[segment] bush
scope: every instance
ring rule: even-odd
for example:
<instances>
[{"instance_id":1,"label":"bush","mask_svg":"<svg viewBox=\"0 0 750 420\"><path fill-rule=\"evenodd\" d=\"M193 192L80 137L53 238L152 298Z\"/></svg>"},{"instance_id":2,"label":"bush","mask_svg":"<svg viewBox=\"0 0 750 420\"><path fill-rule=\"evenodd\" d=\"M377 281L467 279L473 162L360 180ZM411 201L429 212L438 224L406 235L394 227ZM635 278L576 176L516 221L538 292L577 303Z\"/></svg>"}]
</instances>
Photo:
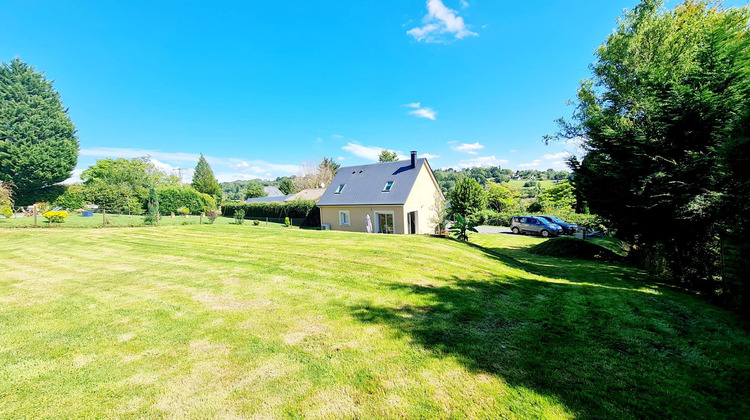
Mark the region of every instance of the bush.
<instances>
[{"instance_id":1,"label":"bush","mask_svg":"<svg viewBox=\"0 0 750 420\"><path fill-rule=\"evenodd\" d=\"M217 209L217 204L216 199L212 196L208 194L203 193L199 193L203 199L205 204L205 205L202 211L205 213L207 213L213 210Z\"/></svg>"},{"instance_id":2,"label":"bush","mask_svg":"<svg viewBox=\"0 0 750 420\"><path fill-rule=\"evenodd\" d=\"M54 206L69 210L75 210L83 208L86 200L84 194L83 187L79 185L69 185L63 194L58 197L53 203Z\"/></svg>"},{"instance_id":3,"label":"bush","mask_svg":"<svg viewBox=\"0 0 750 420\"><path fill-rule=\"evenodd\" d=\"M513 212L500 212L489 210L485 210L478 214L478 220L481 224L493 226L502 226L509 227L511 223L511 219L514 215Z\"/></svg>"},{"instance_id":4,"label":"bush","mask_svg":"<svg viewBox=\"0 0 750 420\"><path fill-rule=\"evenodd\" d=\"M67 217L68 213L64 211L48 211L44 213L43 214L43 218L44 217L51 223L63 223Z\"/></svg>"},{"instance_id":5,"label":"bush","mask_svg":"<svg viewBox=\"0 0 750 420\"><path fill-rule=\"evenodd\" d=\"M296 200L291 202L277 203L279 202L269 203L249 203L233 202L225 204L222 208L222 214L227 217L234 215L236 210L240 209L244 210L247 217L254 218L261 218L265 217L282 219L286 217L295 218L305 218L315 207L315 202L308 200Z\"/></svg>"},{"instance_id":6,"label":"bush","mask_svg":"<svg viewBox=\"0 0 750 420\"><path fill-rule=\"evenodd\" d=\"M234 213L235 222L238 224L242 224L244 223L245 211L242 209L236 209Z\"/></svg>"},{"instance_id":7,"label":"bush","mask_svg":"<svg viewBox=\"0 0 750 420\"><path fill-rule=\"evenodd\" d=\"M177 213L180 214L187 216L189 213L190 215L190 209L187 209L189 208L183 206L177 209Z\"/></svg>"},{"instance_id":8,"label":"bush","mask_svg":"<svg viewBox=\"0 0 750 420\"><path fill-rule=\"evenodd\" d=\"M211 210L206 213L207 220L208 219L210 224L213 224L217 218L218 218L219 214L217 210Z\"/></svg>"},{"instance_id":9,"label":"bush","mask_svg":"<svg viewBox=\"0 0 750 420\"><path fill-rule=\"evenodd\" d=\"M258 220L254 220L253 223L254 226L258 226L260 223L260 221Z\"/></svg>"},{"instance_id":10,"label":"bush","mask_svg":"<svg viewBox=\"0 0 750 420\"><path fill-rule=\"evenodd\" d=\"M207 202L203 195L191 187L166 187L157 191L160 209L161 214L179 213L179 208L184 207L188 209L188 214L198 214L205 211L206 207L212 204ZM214 199L213 206L216 204Z\"/></svg>"},{"instance_id":11,"label":"bush","mask_svg":"<svg viewBox=\"0 0 750 420\"><path fill-rule=\"evenodd\" d=\"M284 223L286 227L291 227L291 222L289 218L290 217L285 217Z\"/></svg>"},{"instance_id":12,"label":"bush","mask_svg":"<svg viewBox=\"0 0 750 420\"><path fill-rule=\"evenodd\" d=\"M0 209L0 215L4 216L6 218L11 218L13 215L13 211L10 206L5 205L7 206L2 206Z\"/></svg>"}]
</instances>

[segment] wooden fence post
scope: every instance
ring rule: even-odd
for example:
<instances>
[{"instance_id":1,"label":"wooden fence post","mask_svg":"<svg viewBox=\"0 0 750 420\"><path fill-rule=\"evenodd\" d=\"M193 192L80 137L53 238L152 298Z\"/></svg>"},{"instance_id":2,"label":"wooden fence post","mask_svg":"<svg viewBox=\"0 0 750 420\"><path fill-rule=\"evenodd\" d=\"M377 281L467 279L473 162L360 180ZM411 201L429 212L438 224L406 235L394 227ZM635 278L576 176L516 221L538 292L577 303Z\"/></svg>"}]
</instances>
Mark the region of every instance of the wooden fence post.
<instances>
[{"instance_id":1,"label":"wooden fence post","mask_svg":"<svg viewBox=\"0 0 750 420\"><path fill-rule=\"evenodd\" d=\"M38 225L37 220L37 216L38 212L37 205L35 204L33 205L34 217L34 226L37 227Z\"/></svg>"}]
</instances>

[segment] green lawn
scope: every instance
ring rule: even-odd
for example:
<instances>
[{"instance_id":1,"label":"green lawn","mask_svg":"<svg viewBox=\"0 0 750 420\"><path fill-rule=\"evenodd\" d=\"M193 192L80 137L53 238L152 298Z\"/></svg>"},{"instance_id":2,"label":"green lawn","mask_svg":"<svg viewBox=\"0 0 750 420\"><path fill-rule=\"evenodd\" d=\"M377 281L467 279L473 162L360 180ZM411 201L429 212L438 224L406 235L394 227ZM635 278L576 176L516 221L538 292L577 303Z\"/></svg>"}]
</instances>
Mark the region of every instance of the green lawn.
<instances>
[{"instance_id":1,"label":"green lawn","mask_svg":"<svg viewBox=\"0 0 750 420\"><path fill-rule=\"evenodd\" d=\"M427 418L537 418L744 417L750 408L750 336L732 314L678 292L645 283L646 275L629 268L595 262L535 256L524 251L542 239L511 235L473 235L471 245L431 237L370 235L219 223L213 225L163 226L156 228L89 229L0 229L0 418L87 417Z\"/></svg>"},{"instance_id":2,"label":"green lawn","mask_svg":"<svg viewBox=\"0 0 750 420\"><path fill-rule=\"evenodd\" d=\"M143 216L136 215L130 216L126 215L110 214L104 215L100 214L96 214L92 217L84 217L76 213L69 213L69 215L63 223L49 223L45 218L40 215L37 218L37 226L44 228L63 228L100 227L104 226L109 227L130 227L145 226ZM200 216L195 215L186 216L162 216L159 223L160 226L190 225L207 224L210 222L205 217L201 220ZM10 219L0 218L0 228L22 228L34 226L34 217L15 217ZM217 224L234 224L234 219L229 217L218 217L214 223ZM243 223L251 225L253 221L248 219ZM282 226L279 224L269 223L269 225ZM265 221L261 222L265 227Z\"/></svg>"}]
</instances>

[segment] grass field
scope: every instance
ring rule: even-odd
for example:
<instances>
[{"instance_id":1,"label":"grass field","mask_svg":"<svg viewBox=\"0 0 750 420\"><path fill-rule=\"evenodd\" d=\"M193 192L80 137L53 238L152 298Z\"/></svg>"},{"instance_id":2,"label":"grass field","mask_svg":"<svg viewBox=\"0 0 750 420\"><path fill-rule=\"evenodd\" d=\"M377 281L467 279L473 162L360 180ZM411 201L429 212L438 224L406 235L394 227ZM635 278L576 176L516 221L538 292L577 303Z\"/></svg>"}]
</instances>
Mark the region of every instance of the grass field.
<instances>
[{"instance_id":1,"label":"grass field","mask_svg":"<svg viewBox=\"0 0 750 420\"><path fill-rule=\"evenodd\" d=\"M145 417L188 418L223 417L287 418L517 418L632 418L651 417L742 418L750 408L750 336L733 315L687 295L645 282L645 275L631 268L586 261L536 256L524 251L542 239L509 235L473 235L471 245L440 238L354 234L246 225L219 224L112 229L0 229L0 418Z\"/></svg>"},{"instance_id":2,"label":"grass field","mask_svg":"<svg viewBox=\"0 0 750 420\"><path fill-rule=\"evenodd\" d=\"M63 223L50 223L45 218L40 215L37 218L37 226L41 228L80 228L105 227L132 227L145 226L143 216L135 215L131 216L114 214L108 214L104 216L101 214L95 214L94 217L84 217L79 214L74 213L70 213ZM201 221L200 216L194 215L187 216L189 217L179 216L172 217L168 216L161 216L159 223L160 226L176 226L205 224L209 224L208 219L204 217ZM0 228L29 228L34 227L34 217L15 217L10 219L0 218ZM235 219L226 217L218 217L214 223L218 225L229 224L233 224ZM243 224L252 224L252 220L248 219ZM270 223L267 225L282 226L281 224L275 223ZM261 222L265 227L265 221Z\"/></svg>"}]
</instances>

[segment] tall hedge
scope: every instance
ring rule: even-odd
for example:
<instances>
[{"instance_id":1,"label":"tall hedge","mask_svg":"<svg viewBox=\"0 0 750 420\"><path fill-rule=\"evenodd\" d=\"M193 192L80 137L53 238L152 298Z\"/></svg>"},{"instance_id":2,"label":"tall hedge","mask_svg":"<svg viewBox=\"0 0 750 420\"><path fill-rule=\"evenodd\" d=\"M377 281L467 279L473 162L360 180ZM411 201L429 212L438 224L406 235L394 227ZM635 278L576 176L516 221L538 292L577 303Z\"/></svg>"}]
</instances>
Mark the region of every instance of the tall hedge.
<instances>
[{"instance_id":1,"label":"tall hedge","mask_svg":"<svg viewBox=\"0 0 750 420\"><path fill-rule=\"evenodd\" d=\"M191 214L198 214L209 210L215 206L215 201L211 202L206 198L204 194L200 193L191 187L168 187L157 190L159 201L159 212L163 215L168 215L172 213L177 213L177 209L181 207L187 207Z\"/></svg>"},{"instance_id":2,"label":"tall hedge","mask_svg":"<svg viewBox=\"0 0 750 420\"><path fill-rule=\"evenodd\" d=\"M240 209L245 210L245 218L261 218L265 217L274 218L282 218L286 217L295 218L306 218L309 213L315 208L315 202L310 200L296 200L291 202L253 203L228 203L222 206L222 215L228 217L233 217L235 210Z\"/></svg>"}]
</instances>

